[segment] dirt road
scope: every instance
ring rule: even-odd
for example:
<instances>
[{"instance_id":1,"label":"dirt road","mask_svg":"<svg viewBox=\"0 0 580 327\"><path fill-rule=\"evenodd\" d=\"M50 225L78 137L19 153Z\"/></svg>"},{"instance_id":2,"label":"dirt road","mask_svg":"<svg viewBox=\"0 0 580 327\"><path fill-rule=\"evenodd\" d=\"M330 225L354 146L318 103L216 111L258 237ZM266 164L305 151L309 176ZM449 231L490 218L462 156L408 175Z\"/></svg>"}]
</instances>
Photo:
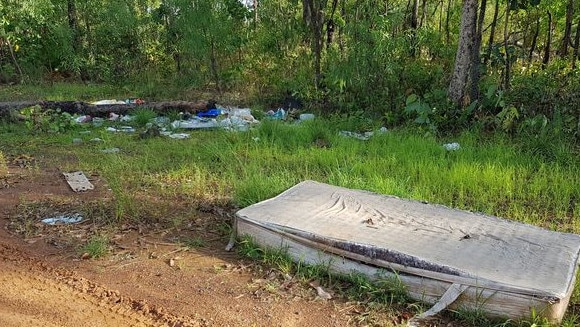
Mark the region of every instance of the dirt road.
<instances>
[{"instance_id":1,"label":"dirt road","mask_svg":"<svg viewBox=\"0 0 580 327\"><path fill-rule=\"evenodd\" d=\"M78 249L89 233L104 227L85 222L70 226L47 226L40 223L41 208L74 204L107 197L106 188L97 177L92 178L96 190L85 193L74 193L67 185L58 169L29 170L10 165L10 174L0 182L0 303L0 326L334 326L354 325L353 317L360 313L358 305L335 298L329 301L318 298L315 291L291 277L275 271L268 272L236 254L222 250L228 238L212 237L211 231L201 235L205 243L199 248L185 247L173 239L177 236L199 232L200 228L197 223L211 220L211 215L192 218L192 222L184 228L160 228L129 225L106 231L113 241L109 255L99 259L82 259Z\"/></svg>"}]
</instances>

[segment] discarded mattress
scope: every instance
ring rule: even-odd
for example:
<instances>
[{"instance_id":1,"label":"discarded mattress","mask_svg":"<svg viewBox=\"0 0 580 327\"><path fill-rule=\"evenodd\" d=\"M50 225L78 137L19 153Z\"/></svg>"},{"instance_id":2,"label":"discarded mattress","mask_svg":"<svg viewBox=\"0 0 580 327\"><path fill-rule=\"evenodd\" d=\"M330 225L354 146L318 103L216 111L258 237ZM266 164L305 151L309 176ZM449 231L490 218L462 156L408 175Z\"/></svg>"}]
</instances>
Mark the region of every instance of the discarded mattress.
<instances>
[{"instance_id":1,"label":"discarded mattress","mask_svg":"<svg viewBox=\"0 0 580 327\"><path fill-rule=\"evenodd\" d=\"M433 309L437 312L446 307L484 310L489 316L516 319L531 317L534 312L554 322L561 322L574 286L580 248L580 235L549 231L533 226L466 211L358 190L353 190L305 180L275 197L239 210L236 215L235 229L238 236L249 235L261 246L287 249L290 256L295 260L310 264L325 264L335 273L361 273L372 279L397 278L405 284L409 296L417 300L436 304Z\"/></svg>"}]
</instances>

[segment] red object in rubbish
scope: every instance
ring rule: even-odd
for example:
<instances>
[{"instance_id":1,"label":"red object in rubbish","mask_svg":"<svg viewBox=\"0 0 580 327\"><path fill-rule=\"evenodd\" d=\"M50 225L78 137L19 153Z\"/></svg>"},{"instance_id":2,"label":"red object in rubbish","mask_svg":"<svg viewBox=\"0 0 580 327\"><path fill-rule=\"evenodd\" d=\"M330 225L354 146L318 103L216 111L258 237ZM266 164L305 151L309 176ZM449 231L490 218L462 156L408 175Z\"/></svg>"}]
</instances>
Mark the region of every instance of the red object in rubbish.
<instances>
[{"instance_id":1,"label":"red object in rubbish","mask_svg":"<svg viewBox=\"0 0 580 327\"><path fill-rule=\"evenodd\" d=\"M142 99L138 98L131 98L126 100L125 99L125 103L130 104L135 104L140 105L145 103Z\"/></svg>"}]
</instances>

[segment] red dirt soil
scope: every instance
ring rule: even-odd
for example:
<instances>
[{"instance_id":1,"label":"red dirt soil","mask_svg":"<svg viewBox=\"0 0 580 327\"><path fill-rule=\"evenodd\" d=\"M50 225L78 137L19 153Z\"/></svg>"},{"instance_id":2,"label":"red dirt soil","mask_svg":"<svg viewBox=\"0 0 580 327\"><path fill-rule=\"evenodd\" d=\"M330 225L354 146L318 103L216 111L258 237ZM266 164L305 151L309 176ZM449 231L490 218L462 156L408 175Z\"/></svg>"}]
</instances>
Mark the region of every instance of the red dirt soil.
<instances>
[{"instance_id":1,"label":"red dirt soil","mask_svg":"<svg viewBox=\"0 0 580 327\"><path fill-rule=\"evenodd\" d=\"M74 201L81 203L109 196L106 184L96 176L89 177L96 189L83 193L72 192L58 168L38 168L28 169L21 162L11 160L8 177L0 178L0 297L0 326L267 326L351 326L357 324L360 307L337 297L330 300L319 299L314 289L278 272L257 271L260 267L235 253L223 250L228 240L222 236L207 240L204 247L190 248L169 240L171 235L182 231L128 225L119 227L112 232L113 245L109 254L99 259L83 259L79 249L89 232L102 227L85 221L75 225L50 226L42 224L39 217L30 218L23 203L44 203ZM195 217L196 221L213 219L211 212L205 217Z\"/></svg>"}]
</instances>

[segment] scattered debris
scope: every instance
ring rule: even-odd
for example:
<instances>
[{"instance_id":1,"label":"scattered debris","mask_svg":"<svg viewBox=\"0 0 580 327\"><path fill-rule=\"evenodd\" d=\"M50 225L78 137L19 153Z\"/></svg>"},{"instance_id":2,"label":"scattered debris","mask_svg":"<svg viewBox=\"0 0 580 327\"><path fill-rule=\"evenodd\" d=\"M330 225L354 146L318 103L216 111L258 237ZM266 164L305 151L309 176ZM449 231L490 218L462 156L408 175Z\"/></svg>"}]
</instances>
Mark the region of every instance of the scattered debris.
<instances>
[{"instance_id":1,"label":"scattered debris","mask_svg":"<svg viewBox=\"0 0 580 327\"><path fill-rule=\"evenodd\" d=\"M340 135L342 136L355 138L361 140L365 140L365 141L369 139L373 136L374 133L373 132L369 132L359 133L347 131L340 131L339 134Z\"/></svg>"},{"instance_id":2,"label":"scattered debris","mask_svg":"<svg viewBox=\"0 0 580 327\"><path fill-rule=\"evenodd\" d=\"M153 138L154 137L159 137L161 134L161 132L158 126L156 125L150 125L150 126L146 128L146 130L138 134L141 139Z\"/></svg>"},{"instance_id":3,"label":"scattered debris","mask_svg":"<svg viewBox=\"0 0 580 327\"><path fill-rule=\"evenodd\" d=\"M185 139L190 137L190 134L184 133L174 133L166 131L162 131L164 132L161 132L161 135L167 136L174 139Z\"/></svg>"},{"instance_id":4,"label":"scattered debris","mask_svg":"<svg viewBox=\"0 0 580 327\"><path fill-rule=\"evenodd\" d=\"M276 111L270 110L266 113L269 118L275 120L284 120L286 117L286 112L284 109L280 108Z\"/></svg>"},{"instance_id":5,"label":"scattered debris","mask_svg":"<svg viewBox=\"0 0 580 327\"><path fill-rule=\"evenodd\" d=\"M129 126L121 126L117 128L111 127L106 128L106 131L113 132L123 132L130 133L135 132L135 129L133 127Z\"/></svg>"},{"instance_id":6,"label":"scattered debris","mask_svg":"<svg viewBox=\"0 0 580 327\"><path fill-rule=\"evenodd\" d=\"M309 283L310 286L314 288L317 292L318 297L324 300L330 300L332 297L332 295L324 290L320 285L318 281L313 281Z\"/></svg>"},{"instance_id":7,"label":"scattered debris","mask_svg":"<svg viewBox=\"0 0 580 327\"><path fill-rule=\"evenodd\" d=\"M78 172L68 173L63 173L64 177L65 175L66 180L72 189L76 192L85 191L94 189L94 187L89 181L82 171L76 171Z\"/></svg>"},{"instance_id":8,"label":"scattered debris","mask_svg":"<svg viewBox=\"0 0 580 327\"><path fill-rule=\"evenodd\" d=\"M101 150L102 153L110 154L115 153L119 153L120 151L120 149L115 147L114 148L110 148Z\"/></svg>"},{"instance_id":9,"label":"scattered debris","mask_svg":"<svg viewBox=\"0 0 580 327\"><path fill-rule=\"evenodd\" d=\"M177 120L172 122L171 126L176 129L196 129L215 128L219 127L218 122L214 119L202 119L195 117L188 120Z\"/></svg>"},{"instance_id":10,"label":"scattered debris","mask_svg":"<svg viewBox=\"0 0 580 327\"><path fill-rule=\"evenodd\" d=\"M303 113L305 114L300 114L299 116L299 120L302 121L311 120L315 118L315 115L310 113Z\"/></svg>"},{"instance_id":11,"label":"scattered debris","mask_svg":"<svg viewBox=\"0 0 580 327\"><path fill-rule=\"evenodd\" d=\"M100 138L94 138L89 141L97 143L104 142L104 140Z\"/></svg>"},{"instance_id":12,"label":"scattered debris","mask_svg":"<svg viewBox=\"0 0 580 327\"><path fill-rule=\"evenodd\" d=\"M341 131L340 130L339 135L347 137L350 137L365 141L369 139L373 136L378 133L379 134L385 133L389 130L385 127L381 127L380 129L375 132L371 131L362 133L353 132L349 131Z\"/></svg>"},{"instance_id":13,"label":"scattered debris","mask_svg":"<svg viewBox=\"0 0 580 327\"><path fill-rule=\"evenodd\" d=\"M92 117L89 115L84 115L77 117L73 120L77 123L87 123L92 121Z\"/></svg>"},{"instance_id":14,"label":"scattered debris","mask_svg":"<svg viewBox=\"0 0 580 327\"><path fill-rule=\"evenodd\" d=\"M44 224L50 225L65 224L73 224L81 222L84 218L81 214L75 213L77 214L67 215L62 215L41 220Z\"/></svg>"},{"instance_id":15,"label":"scattered debris","mask_svg":"<svg viewBox=\"0 0 580 327\"><path fill-rule=\"evenodd\" d=\"M224 112L222 109L210 109L204 112L200 112L195 116L202 118L206 118L204 117L211 118L215 118L225 113Z\"/></svg>"},{"instance_id":16,"label":"scattered debris","mask_svg":"<svg viewBox=\"0 0 580 327\"><path fill-rule=\"evenodd\" d=\"M91 103L94 105L98 105L96 106L103 105L108 105L123 104L127 104L125 103L127 102L114 99L109 99L111 100L101 100Z\"/></svg>"},{"instance_id":17,"label":"scattered debris","mask_svg":"<svg viewBox=\"0 0 580 327\"><path fill-rule=\"evenodd\" d=\"M98 127L100 127L102 124L104 120L103 118L95 117L92 120L92 122L93 126Z\"/></svg>"},{"instance_id":18,"label":"scattered debris","mask_svg":"<svg viewBox=\"0 0 580 327\"><path fill-rule=\"evenodd\" d=\"M455 151L460 149L461 148L459 143L455 142L453 143L449 143L443 144L443 147L448 151Z\"/></svg>"},{"instance_id":19,"label":"scattered debris","mask_svg":"<svg viewBox=\"0 0 580 327\"><path fill-rule=\"evenodd\" d=\"M202 129L223 128L228 130L245 131L253 124L260 123L253 116L250 109L246 108L232 108L228 109L211 109L197 116L190 117L184 114L184 119L173 121L170 126L175 129Z\"/></svg>"}]
</instances>

